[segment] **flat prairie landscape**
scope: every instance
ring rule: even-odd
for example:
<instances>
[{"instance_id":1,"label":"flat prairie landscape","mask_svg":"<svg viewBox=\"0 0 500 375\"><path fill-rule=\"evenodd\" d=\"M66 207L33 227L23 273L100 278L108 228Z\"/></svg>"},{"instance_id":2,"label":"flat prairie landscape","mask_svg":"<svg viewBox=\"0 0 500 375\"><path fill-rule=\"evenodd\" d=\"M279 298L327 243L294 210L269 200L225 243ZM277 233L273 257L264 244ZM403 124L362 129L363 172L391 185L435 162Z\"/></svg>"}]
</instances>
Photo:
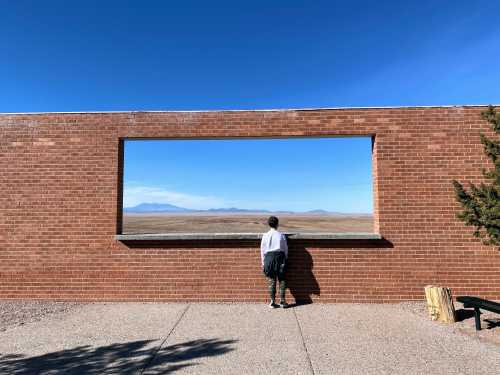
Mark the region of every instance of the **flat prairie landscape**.
<instances>
[{"instance_id":1,"label":"flat prairie landscape","mask_svg":"<svg viewBox=\"0 0 500 375\"><path fill-rule=\"evenodd\" d=\"M268 231L267 219L272 213L209 213L189 213L123 213L123 233L127 234L164 233L184 233L188 232L205 233L252 233ZM291 214L273 213L280 218L280 230L286 232L327 232L331 233L348 232L373 232L373 216L369 214L338 214L334 213L324 214Z\"/></svg>"}]
</instances>

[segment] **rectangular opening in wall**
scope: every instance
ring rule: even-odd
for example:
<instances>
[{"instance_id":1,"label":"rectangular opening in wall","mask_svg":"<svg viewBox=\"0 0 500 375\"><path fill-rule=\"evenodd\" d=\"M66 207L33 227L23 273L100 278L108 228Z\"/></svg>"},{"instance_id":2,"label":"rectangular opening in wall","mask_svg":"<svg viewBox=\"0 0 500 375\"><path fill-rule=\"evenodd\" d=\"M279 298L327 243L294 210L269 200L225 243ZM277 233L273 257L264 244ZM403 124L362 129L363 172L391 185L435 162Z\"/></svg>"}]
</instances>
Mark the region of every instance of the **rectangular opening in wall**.
<instances>
[{"instance_id":1,"label":"rectangular opening in wall","mask_svg":"<svg viewBox=\"0 0 500 375\"><path fill-rule=\"evenodd\" d=\"M229 233L261 233L268 230L267 220L272 214L280 219L280 230L290 233L373 233L372 137L355 137L198 139L124 140L124 148L122 215L122 234Z\"/></svg>"}]
</instances>

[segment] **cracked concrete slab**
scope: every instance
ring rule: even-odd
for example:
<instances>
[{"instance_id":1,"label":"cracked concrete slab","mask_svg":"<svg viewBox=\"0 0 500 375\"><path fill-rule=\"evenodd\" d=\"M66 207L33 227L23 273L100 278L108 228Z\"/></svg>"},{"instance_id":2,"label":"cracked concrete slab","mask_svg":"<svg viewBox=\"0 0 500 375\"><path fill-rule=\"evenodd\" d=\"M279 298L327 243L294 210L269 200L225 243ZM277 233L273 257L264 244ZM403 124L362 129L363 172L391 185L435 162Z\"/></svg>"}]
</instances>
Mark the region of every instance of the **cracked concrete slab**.
<instances>
[{"instance_id":1,"label":"cracked concrete slab","mask_svg":"<svg viewBox=\"0 0 500 375\"><path fill-rule=\"evenodd\" d=\"M296 308L296 312L302 327L305 342L316 374L331 374L333 370L338 373L347 374L420 374L435 373L450 374L454 373L467 374L489 373L491 369L500 367L500 347L458 333L453 325L443 325L403 309L399 305L353 304L336 304L332 305L316 304Z\"/></svg>"},{"instance_id":2,"label":"cracked concrete slab","mask_svg":"<svg viewBox=\"0 0 500 375\"><path fill-rule=\"evenodd\" d=\"M167 341L165 347L159 351L158 356L145 373L150 374L159 374L169 369L173 362L163 360L170 357L175 359L176 373L183 374L266 374L270 373L283 374L310 374L307 356L303 349L300 334L293 311L280 309L271 310L264 304L194 304L188 311Z\"/></svg>"},{"instance_id":3,"label":"cracked concrete slab","mask_svg":"<svg viewBox=\"0 0 500 375\"><path fill-rule=\"evenodd\" d=\"M91 303L62 312L46 315L36 321L28 321L23 325L6 326L6 330L0 333L0 374L170 374L265 374L269 373L288 374L419 374L431 372L473 374L489 372L500 365L500 346L461 332L460 324L446 325L430 321L425 314L402 304L388 305L366 304L314 304L285 309L270 310L265 304L169 303Z\"/></svg>"}]
</instances>

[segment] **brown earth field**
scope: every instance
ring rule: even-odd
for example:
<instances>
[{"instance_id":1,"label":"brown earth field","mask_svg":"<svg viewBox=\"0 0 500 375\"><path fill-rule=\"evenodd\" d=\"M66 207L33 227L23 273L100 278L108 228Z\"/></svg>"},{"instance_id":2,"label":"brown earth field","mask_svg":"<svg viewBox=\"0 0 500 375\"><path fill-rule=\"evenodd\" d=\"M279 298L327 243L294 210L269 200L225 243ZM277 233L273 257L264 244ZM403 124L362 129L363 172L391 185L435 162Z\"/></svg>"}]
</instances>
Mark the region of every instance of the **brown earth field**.
<instances>
[{"instance_id":1,"label":"brown earth field","mask_svg":"<svg viewBox=\"0 0 500 375\"><path fill-rule=\"evenodd\" d=\"M254 214L228 213L221 214L191 213L125 213L123 217L123 228L122 233L126 234L137 233L141 234L148 233L252 233L265 232L269 228L266 223L269 213ZM280 231L296 233L313 232L343 233L347 232L373 232L373 216L369 214L277 214L280 220Z\"/></svg>"}]
</instances>

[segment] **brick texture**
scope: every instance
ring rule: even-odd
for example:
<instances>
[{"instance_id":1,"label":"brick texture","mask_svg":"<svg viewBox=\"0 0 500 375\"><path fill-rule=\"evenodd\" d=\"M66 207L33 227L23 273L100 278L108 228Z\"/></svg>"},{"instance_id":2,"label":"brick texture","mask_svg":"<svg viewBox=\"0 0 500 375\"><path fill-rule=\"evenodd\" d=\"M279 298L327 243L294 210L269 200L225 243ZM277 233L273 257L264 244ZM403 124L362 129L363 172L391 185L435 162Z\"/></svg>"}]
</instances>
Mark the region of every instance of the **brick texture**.
<instances>
[{"instance_id":1,"label":"brick texture","mask_svg":"<svg viewBox=\"0 0 500 375\"><path fill-rule=\"evenodd\" d=\"M483 107L461 107L257 111L1 114L0 122L0 298L14 299L21 298L92 301L265 301L267 284L260 271L258 242L207 242L143 243L137 246L116 241L113 236L120 231L121 183L121 138L167 138L374 135L373 156L375 227L385 239L381 241L315 241L290 243L289 295L297 298L323 302L391 302L423 298L423 287L429 283L449 286L455 295L468 294L500 300L500 254L497 249L485 246L472 236L472 230L454 217L460 208L454 197L451 180L478 182L482 180L481 167L489 167L479 137L481 132L494 137L488 124L480 118Z\"/></svg>"}]
</instances>

